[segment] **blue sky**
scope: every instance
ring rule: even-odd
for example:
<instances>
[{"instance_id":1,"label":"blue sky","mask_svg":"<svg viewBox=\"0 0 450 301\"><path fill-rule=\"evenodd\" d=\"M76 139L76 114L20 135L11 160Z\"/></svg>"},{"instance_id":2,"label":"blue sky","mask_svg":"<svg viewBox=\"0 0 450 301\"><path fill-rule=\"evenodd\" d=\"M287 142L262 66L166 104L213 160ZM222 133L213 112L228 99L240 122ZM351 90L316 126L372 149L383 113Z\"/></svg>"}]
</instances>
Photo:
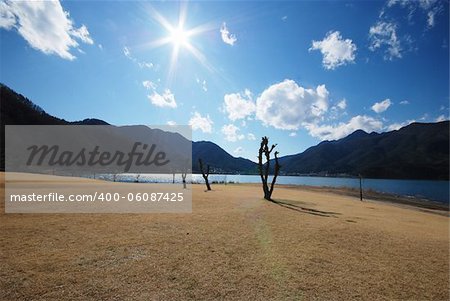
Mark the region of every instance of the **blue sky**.
<instances>
[{"instance_id":1,"label":"blue sky","mask_svg":"<svg viewBox=\"0 0 450 301\"><path fill-rule=\"evenodd\" d=\"M449 13L447 1L389 1L204 2L154 2L110 1L16 2L2 1L0 5L0 81L29 98L51 114L69 120L95 117L116 125L135 124L191 124L194 140L207 140L215 142L232 154L255 160L260 137L266 135L278 146L281 155L296 154L321 141L342 138L357 129L380 132L397 129L414 121L431 122L449 119Z\"/></svg>"}]
</instances>

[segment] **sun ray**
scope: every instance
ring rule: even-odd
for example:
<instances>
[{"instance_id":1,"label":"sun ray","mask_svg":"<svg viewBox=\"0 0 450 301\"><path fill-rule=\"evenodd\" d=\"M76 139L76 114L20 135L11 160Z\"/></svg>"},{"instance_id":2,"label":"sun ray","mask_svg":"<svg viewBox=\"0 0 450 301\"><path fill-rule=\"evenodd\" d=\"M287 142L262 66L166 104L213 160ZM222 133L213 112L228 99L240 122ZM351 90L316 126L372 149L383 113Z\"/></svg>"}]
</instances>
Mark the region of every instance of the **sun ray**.
<instances>
[{"instance_id":1,"label":"sun ray","mask_svg":"<svg viewBox=\"0 0 450 301\"><path fill-rule=\"evenodd\" d=\"M149 6L149 12L152 18L155 20L168 31L171 31L173 27L167 20L166 18L165 18L157 11L151 6Z\"/></svg>"},{"instance_id":2,"label":"sun ray","mask_svg":"<svg viewBox=\"0 0 450 301\"><path fill-rule=\"evenodd\" d=\"M151 49L158 48L165 45L169 44L171 42L171 38L169 37L164 37L153 41L151 41L142 45L145 48L149 48Z\"/></svg>"},{"instance_id":3,"label":"sun ray","mask_svg":"<svg viewBox=\"0 0 450 301\"><path fill-rule=\"evenodd\" d=\"M190 29L186 31L189 36L193 36L207 32L212 31L217 29L217 24L212 22L208 23L206 23Z\"/></svg>"},{"instance_id":4,"label":"sun ray","mask_svg":"<svg viewBox=\"0 0 450 301\"><path fill-rule=\"evenodd\" d=\"M187 14L187 2L181 2L180 5L179 15L178 24L178 28L183 28L186 20Z\"/></svg>"},{"instance_id":5,"label":"sun ray","mask_svg":"<svg viewBox=\"0 0 450 301\"><path fill-rule=\"evenodd\" d=\"M214 73L216 73L216 69L210 64L202 52L192 45L190 44L189 44L185 46L195 58L206 68L211 72Z\"/></svg>"},{"instance_id":6,"label":"sun ray","mask_svg":"<svg viewBox=\"0 0 450 301\"><path fill-rule=\"evenodd\" d=\"M168 82L169 86L172 81L176 70L178 57L179 47L174 47L172 51L170 63L168 72L167 77L167 84Z\"/></svg>"}]
</instances>

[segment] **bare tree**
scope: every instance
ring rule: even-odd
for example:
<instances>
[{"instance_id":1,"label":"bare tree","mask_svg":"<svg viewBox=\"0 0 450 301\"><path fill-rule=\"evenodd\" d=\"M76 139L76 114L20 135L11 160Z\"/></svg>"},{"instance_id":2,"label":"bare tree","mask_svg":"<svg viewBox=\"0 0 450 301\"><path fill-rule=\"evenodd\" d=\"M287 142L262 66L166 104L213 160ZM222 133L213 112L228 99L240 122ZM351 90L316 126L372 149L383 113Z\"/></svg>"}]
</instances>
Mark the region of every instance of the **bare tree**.
<instances>
[{"instance_id":1,"label":"bare tree","mask_svg":"<svg viewBox=\"0 0 450 301\"><path fill-rule=\"evenodd\" d=\"M184 189L186 189L186 180L187 172L182 172L181 174L183 186Z\"/></svg>"},{"instance_id":2,"label":"bare tree","mask_svg":"<svg viewBox=\"0 0 450 301\"><path fill-rule=\"evenodd\" d=\"M210 165L208 163L207 167L206 174L203 167L203 164L202 159L199 159L199 166L203 177L205 181L206 186L208 191L212 190L211 189L208 178L210 169Z\"/></svg>"},{"instance_id":3,"label":"bare tree","mask_svg":"<svg viewBox=\"0 0 450 301\"><path fill-rule=\"evenodd\" d=\"M269 140L265 135L262 139L258 155L258 167L262 183L264 194L264 199L271 201L273 201L271 197L273 192L275 183L281 166L278 161L278 151L275 151L274 156L275 160L274 173L272 181L269 188L268 180L270 169L270 155L275 147L278 145L274 144L269 148ZM263 164L263 154L267 163Z\"/></svg>"}]
</instances>

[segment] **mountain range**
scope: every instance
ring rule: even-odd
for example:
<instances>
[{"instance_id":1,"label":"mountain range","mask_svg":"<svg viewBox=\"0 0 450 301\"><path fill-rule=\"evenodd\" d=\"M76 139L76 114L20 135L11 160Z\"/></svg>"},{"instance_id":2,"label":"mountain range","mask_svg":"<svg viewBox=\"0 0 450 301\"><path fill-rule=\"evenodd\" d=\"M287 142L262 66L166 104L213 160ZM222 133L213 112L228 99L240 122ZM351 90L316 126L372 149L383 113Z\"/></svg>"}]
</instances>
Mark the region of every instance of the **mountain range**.
<instances>
[{"instance_id":1,"label":"mountain range","mask_svg":"<svg viewBox=\"0 0 450 301\"><path fill-rule=\"evenodd\" d=\"M435 123L413 123L398 130L382 133L368 133L358 130L346 137L335 141L324 141L315 146L311 147L302 153L280 158L280 162L286 174L314 174L318 175L337 174L359 175L372 178L419 179L448 179L449 175L449 121Z\"/></svg>"},{"instance_id":2,"label":"mountain range","mask_svg":"<svg viewBox=\"0 0 450 301\"><path fill-rule=\"evenodd\" d=\"M426 179L449 180L449 121L434 123L413 123L398 130L382 133L367 133L359 129L346 137L335 141L324 141L298 154L280 157L281 173L285 175L355 176L360 175L367 178ZM211 173L224 173L257 174L257 164L251 160L233 157L215 143L207 141L192 142L177 133L172 133L140 126L121 127L121 130L144 141L161 141L175 145L186 143L192 143L192 169L194 173L199 172L198 158L211 166ZM0 168L4 169L4 153L5 125L108 125L105 121L93 118L71 122L52 116L24 96L17 93L5 85L0 84L0 91L1 127Z\"/></svg>"}]
</instances>

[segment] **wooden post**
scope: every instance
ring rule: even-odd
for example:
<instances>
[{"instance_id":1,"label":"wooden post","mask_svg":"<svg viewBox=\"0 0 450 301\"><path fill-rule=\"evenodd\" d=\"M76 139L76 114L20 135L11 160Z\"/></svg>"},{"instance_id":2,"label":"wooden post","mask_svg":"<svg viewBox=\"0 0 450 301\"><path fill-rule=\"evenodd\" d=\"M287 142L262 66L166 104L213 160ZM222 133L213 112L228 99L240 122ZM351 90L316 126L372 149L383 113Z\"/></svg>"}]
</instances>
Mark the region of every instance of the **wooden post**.
<instances>
[{"instance_id":1,"label":"wooden post","mask_svg":"<svg viewBox=\"0 0 450 301\"><path fill-rule=\"evenodd\" d=\"M362 177L360 173L359 177L360 195L360 201L363 201L363 197L362 186Z\"/></svg>"}]
</instances>

